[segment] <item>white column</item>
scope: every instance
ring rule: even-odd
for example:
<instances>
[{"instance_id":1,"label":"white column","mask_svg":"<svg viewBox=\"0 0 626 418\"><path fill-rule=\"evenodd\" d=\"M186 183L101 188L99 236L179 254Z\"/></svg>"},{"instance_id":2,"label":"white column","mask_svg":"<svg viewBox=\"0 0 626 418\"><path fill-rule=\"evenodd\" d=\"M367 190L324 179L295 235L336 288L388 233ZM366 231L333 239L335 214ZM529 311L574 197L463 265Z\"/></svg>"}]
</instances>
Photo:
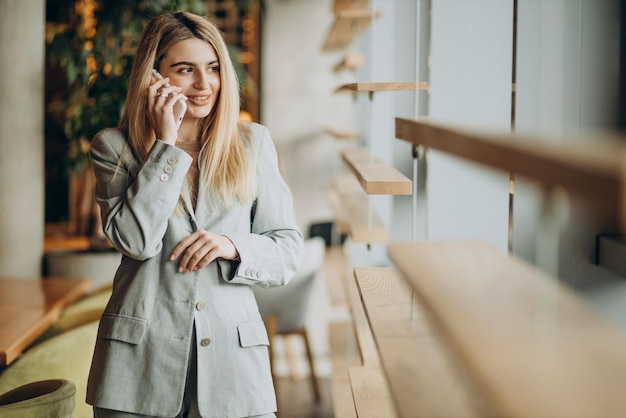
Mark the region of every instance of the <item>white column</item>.
<instances>
[{"instance_id":1,"label":"white column","mask_svg":"<svg viewBox=\"0 0 626 418\"><path fill-rule=\"evenodd\" d=\"M44 220L44 112L45 0L1 0L2 10L0 14L0 277L6 278L39 277L41 273L41 263L43 252Z\"/></svg>"}]
</instances>

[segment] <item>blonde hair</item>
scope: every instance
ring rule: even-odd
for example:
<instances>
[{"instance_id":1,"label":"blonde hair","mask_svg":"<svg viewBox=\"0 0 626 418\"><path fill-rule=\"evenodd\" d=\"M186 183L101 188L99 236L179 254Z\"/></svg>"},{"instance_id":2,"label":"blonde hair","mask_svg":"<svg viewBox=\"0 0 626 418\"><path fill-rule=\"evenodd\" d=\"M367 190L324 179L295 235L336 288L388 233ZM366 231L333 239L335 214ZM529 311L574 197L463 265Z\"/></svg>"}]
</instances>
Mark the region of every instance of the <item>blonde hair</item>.
<instances>
[{"instance_id":1,"label":"blonde hair","mask_svg":"<svg viewBox=\"0 0 626 418\"><path fill-rule=\"evenodd\" d=\"M199 157L200 184L205 186L205 191L226 207L230 207L235 199L244 204L252 203L256 194L256 180L249 163L249 157L246 143L252 140L248 130L239 124L240 99L239 94L239 81L222 34L215 24L204 18L187 12L165 12L156 16L148 23L138 46L131 71L126 101L119 126L128 136L131 149L135 156L142 164L146 161L148 154L156 139L146 116L147 108L147 94L153 68L157 68L169 49L177 43L190 38L197 38L205 41L213 47L219 60L221 88L213 110L199 125L199 139L202 145Z\"/></svg>"}]
</instances>

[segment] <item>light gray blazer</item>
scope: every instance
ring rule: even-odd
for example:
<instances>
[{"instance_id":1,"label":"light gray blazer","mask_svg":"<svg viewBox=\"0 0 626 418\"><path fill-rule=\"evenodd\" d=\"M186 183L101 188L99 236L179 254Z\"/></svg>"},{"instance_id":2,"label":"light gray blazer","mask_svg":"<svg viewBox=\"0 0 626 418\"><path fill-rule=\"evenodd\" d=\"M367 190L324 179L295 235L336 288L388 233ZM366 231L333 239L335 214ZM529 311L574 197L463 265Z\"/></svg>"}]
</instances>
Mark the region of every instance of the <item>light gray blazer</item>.
<instances>
[{"instance_id":1,"label":"light gray blazer","mask_svg":"<svg viewBox=\"0 0 626 418\"><path fill-rule=\"evenodd\" d=\"M198 402L203 417L243 417L266 414L277 410L268 354L268 338L250 285L277 286L286 284L294 274L300 262L303 240L294 218L292 196L279 172L275 147L266 128L257 124L248 124L252 134L249 149L250 160L258 176L258 191L255 205L236 205L227 211L211 208L209 196L199 193L196 211L189 214L174 213L192 158L179 148L157 141L151 150L147 161L141 166L133 155L122 132L116 129L105 130L93 138L91 156L97 180L96 199L101 208L104 231L123 257L114 279L112 296L101 319L87 389L87 402L98 407L154 416L172 417L178 413L182 403L191 343L195 323L197 347ZM231 238L240 255L240 261L219 260L200 270L190 273L177 273L177 261L169 261L173 248L196 229L205 229Z\"/></svg>"}]
</instances>

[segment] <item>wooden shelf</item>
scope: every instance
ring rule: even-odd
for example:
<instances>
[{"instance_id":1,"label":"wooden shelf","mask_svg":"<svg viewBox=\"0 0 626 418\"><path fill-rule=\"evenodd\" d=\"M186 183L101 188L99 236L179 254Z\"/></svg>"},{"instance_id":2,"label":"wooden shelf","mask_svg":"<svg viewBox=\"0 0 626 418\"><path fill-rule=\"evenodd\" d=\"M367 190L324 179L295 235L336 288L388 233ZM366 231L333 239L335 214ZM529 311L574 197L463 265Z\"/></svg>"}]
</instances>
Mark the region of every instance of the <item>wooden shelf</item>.
<instances>
[{"instance_id":1,"label":"wooden shelf","mask_svg":"<svg viewBox=\"0 0 626 418\"><path fill-rule=\"evenodd\" d=\"M368 197L363 191L359 183L352 174L340 176L333 179L329 192L329 196L330 202L337 215L338 222L347 226L351 238L353 242L370 244L375 243L387 243L390 239L389 233L380 219L369 203Z\"/></svg>"},{"instance_id":2,"label":"wooden shelf","mask_svg":"<svg viewBox=\"0 0 626 418\"><path fill-rule=\"evenodd\" d=\"M346 10L355 9L366 9L369 5L369 0L334 0L333 8L333 12L336 13Z\"/></svg>"},{"instance_id":3,"label":"wooden shelf","mask_svg":"<svg viewBox=\"0 0 626 418\"><path fill-rule=\"evenodd\" d=\"M609 211L607 215L620 221L623 229L626 230L626 166L626 146L623 141L609 137L603 138L575 139L564 144L557 141L542 141L532 138L526 138L508 133L479 132L474 129L448 126L434 123L430 120L396 118L396 137L414 144L433 149L492 168L506 171L537 182L548 188L562 188L583 197L593 207Z\"/></svg>"},{"instance_id":4,"label":"wooden shelf","mask_svg":"<svg viewBox=\"0 0 626 418\"><path fill-rule=\"evenodd\" d=\"M363 148L355 148L343 149L342 156L344 161L356 176L366 194L370 195L374 194L393 195L412 195L412 181L395 168L376 158L370 155L368 151Z\"/></svg>"},{"instance_id":5,"label":"wooden shelf","mask_svg":"<svg viewBox=\"0 0 626 418\"><path fill-rule=\"evenodd\" d=\"M332 401L334 416L338 417L353 418L357 417L355 405L349 375L349 368L355 365L351 359L351 355L349 333L352 332L350 322L331 322L329 325L329 342L331 350L332 373L331 382Z\"/></svg>"},{"instance_id":6,"label":"wooden shelf","mask_svg":"<svg viewBox=\"0 0 626 418\"><path fill-rule=\"evenodd\" d=\"M44 240L44 253L47 253L51 251L88 251L91 247L91 242L89 236L46 236Z\"/></svg>"},{"instance_id":7,"label":"wooden shelf","mask_svg":"<svg viewBox=\"0 0 626 418\"><path fill-rule=\"evenodd\" d=\"M483 392L489 395L489 410L493 416L524 417L550 416L555 417L604 417L621 415L626 409L626 397L622 396L626 383L626 338L621 331L611 326L580 297L556 279L545 275L535 267L500 250L486 242L465 242L443 241L437 242L389 244L388 255L400 273L411 285L436 322Z\"/></svg>"},{"instance_id":8,"label":"wooden shelf","mask_svg":"<svg viewBox=\"0 0 626 418\"><path fill-rule=\"evenodd\" d=\"M390 91L411 91L416 89L416 82L359 82L357 83L351 83L340 86L335 91L336 93L341 92L367 92ZM420 90L428 90L428 82L420 82L418 86Z\"/></svg>"},{"instance_id":9,"label":"wooden shelf","mask_svg":"<svg viewBox=\"0 0 626 418\"><path fill-rule=\"evenodd\" d=\"M365 58L364 54L356 53L349 53L333 68L334 72L338 72L345 71L354 70L361 67L365 62Z\"/></svg>"},{"instance_id":10,"label":"wooden shelf","mask_svg":"<svg viewBox=\"0 0 626 418\"><path fill-rule=\"evenodd\" d=\"M326 129L325 132L326 133L334 137L339 140L360 140L362 136L358 133L354 132L346 132L338 131L331 129Z\"/></svg>"},{"instance_id":11,"label":"wooden shelf","mask_svg":"<svg viewBox=\"0 0 626 418\"><path fill-rule=\"evenodd\" d=\"M374 367L378 368L380 365L380 359L367 317L364 310L354 276L355 275L351 275L344 281L356 338L357 346L361 356L361 365L369 367Z\"/></svg>"},{"instance_id":12,"label":"wooden shelf","mask_svg":"<svg viewBox=\"0 0 626 418\"><path fill-rule=\"evenodd\" d=\"M335 19L328 33L323 45L322 50L326 52L342 50L346 48L369 26L372 21L381 15L380 11L358 8L360 9L350 9L338 10L335 14Z\"/></svg>"},{"instance_id":13,"label":"wooden shelf","mask_svg":"<svg viewBox=\"0 0 626 418\"><path fill-rule=\"evenodd\" d=\"M379 367L354 367L349 369L350 382L357 414L358 418L393 418L397 417L395 410L387 384L382 372Z\"/></svg>"},{"instance_id":14,"label":"wooden shelf","mask_svg":"<svg viewBox=\"0 0 626 418\"><path fill-rule=\"evenodd\" d=\"M332 307L344 308L348 306L346 292L344 284L346 276L350 274L350 265L345 255L343 246L337 245L326 248L324 260L323 271L328 292Z\"/></svg>"},{"instance_id":15,"label":"wooden shelf","mask_svg":"<svg viewBox=\"0 0 626 418\"><path fill-rule=\"evenodd\" d=\"M353 272L381 360L382 365L390 391L400 416L411 417L418 410L423 416L458 417L478 417L487 416L481 409L483 397L468 378L456 355L450 350L427 310L417 301L412 305L411 289L393 268L372 268L356 267Z\"/></svg>"}]
</instances>

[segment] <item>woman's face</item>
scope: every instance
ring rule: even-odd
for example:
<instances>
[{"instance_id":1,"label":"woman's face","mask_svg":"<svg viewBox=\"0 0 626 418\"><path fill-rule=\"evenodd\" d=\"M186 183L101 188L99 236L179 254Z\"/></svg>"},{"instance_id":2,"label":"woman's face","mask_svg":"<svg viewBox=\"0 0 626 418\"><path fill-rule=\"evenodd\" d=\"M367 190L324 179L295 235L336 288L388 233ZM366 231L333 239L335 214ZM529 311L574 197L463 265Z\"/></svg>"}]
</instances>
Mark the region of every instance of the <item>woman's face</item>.
<instances>
[{"instance_id":1,"label":"woman's face","mask_svg":"<svg viewBox=\"0 0 626 418\"><path fill-rule=\"evenodd\" d=\"M185 120L203 118L209 115L215 104L221 87L220 72L220 64L213 46L204 41L196 38L191 38L179 42L170 48L161 62L158 70L165 77L170 77L170 84L182 88L182 92L187 98L187 111L185 115Z\"/></svg>"}]
</instances>

